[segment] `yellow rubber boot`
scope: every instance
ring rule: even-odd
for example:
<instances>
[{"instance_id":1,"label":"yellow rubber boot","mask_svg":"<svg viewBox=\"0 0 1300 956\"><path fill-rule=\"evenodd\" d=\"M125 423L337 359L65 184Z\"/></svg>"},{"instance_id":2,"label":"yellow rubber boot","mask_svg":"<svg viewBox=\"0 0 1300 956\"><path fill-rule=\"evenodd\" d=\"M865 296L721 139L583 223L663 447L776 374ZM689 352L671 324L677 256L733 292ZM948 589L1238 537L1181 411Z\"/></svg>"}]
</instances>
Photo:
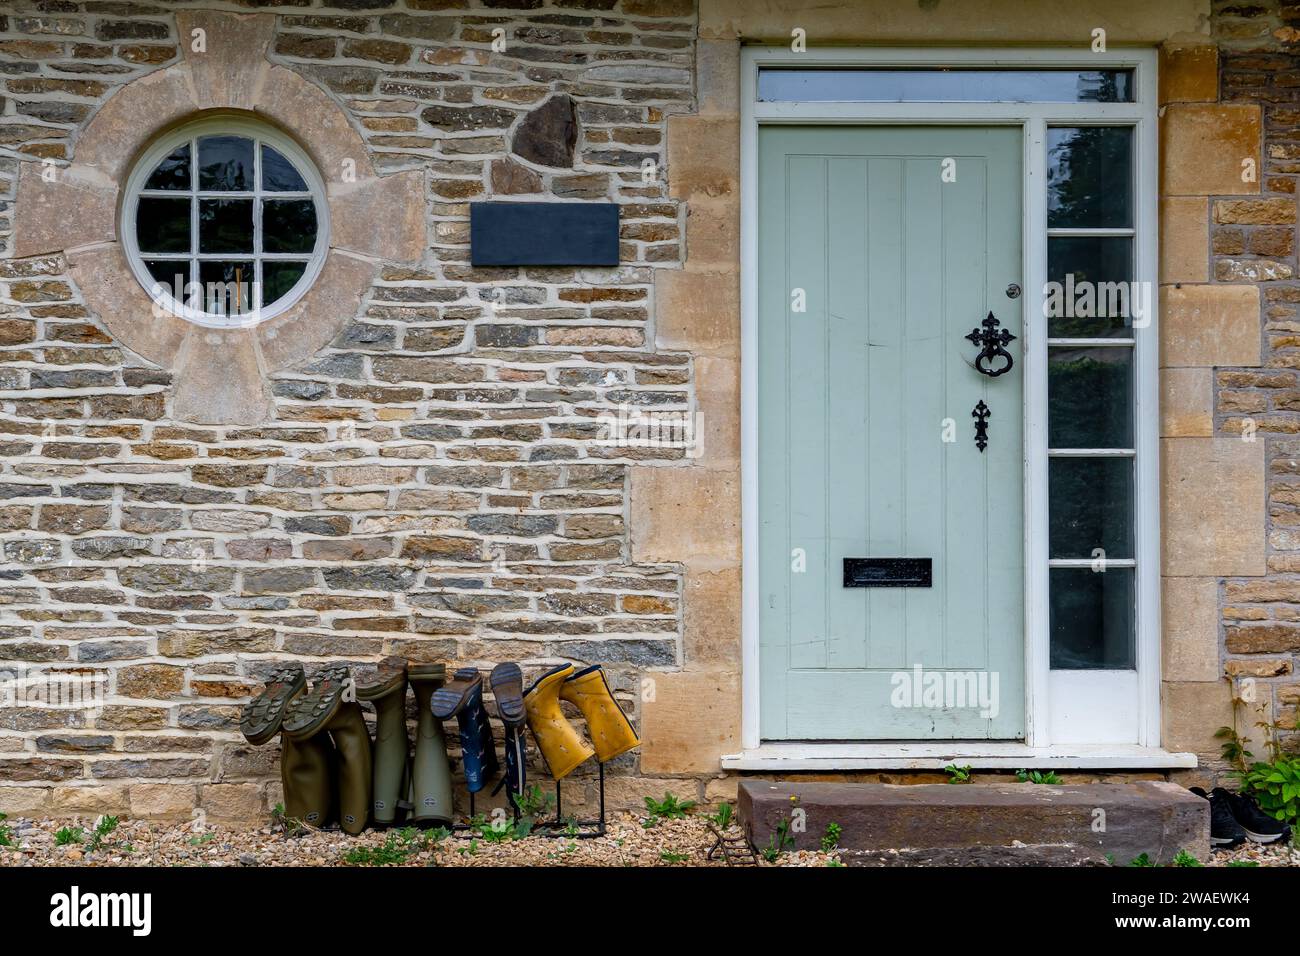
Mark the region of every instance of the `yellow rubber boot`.
<instances>
[{"instance_id":1,"label":"yellow rubber boot","mask_svg":"<svg viewBox=\"0 0 1300 956\"><path fill-rule=\"evenodd\" d=\"M640 740L627 717L611 693L600 665L594 665L573 674L565 680L560 691L560 699L572 703L583 715L598 759L602 764L639 746Z\"/></svg>"},{"instance_id":2,"label":"yellow rubber boot","mask_svg":"<svg viewBox=\"0 0 1300 956\"><path fill-rule=\"evenodd\" d=\"M566 679L574 672L573 665L567 664L549 671L536 681L524 696L525 711L530 729L554 779L560 780L593 755L594 751L581 737L563 714L560 704L560 695Z\"/></svg>"}]
</instances>

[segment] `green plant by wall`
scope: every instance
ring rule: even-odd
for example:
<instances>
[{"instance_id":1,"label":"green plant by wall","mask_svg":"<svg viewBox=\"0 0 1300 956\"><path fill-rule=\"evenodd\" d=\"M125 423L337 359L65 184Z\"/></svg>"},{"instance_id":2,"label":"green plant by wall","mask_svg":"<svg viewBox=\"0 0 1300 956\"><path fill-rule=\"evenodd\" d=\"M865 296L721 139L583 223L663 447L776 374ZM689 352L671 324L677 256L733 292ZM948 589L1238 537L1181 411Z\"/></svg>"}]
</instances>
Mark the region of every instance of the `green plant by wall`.
<instances>
[{"instance_id":1,"label":"green plant by wall","mask_svg":"<svg viewBox=\"0 0 1300 956\"><path fill-rule=\"evenodd\" d=\"M1236 728L1240 720L1242 707L1248 702L1233 692L1233 726L1220 727L1214 736L1222 741L1220 754L1233 768L1232 773L1238 778L1240 792L1253 797L1263 811L1279 820L1296 826L1300 821L1300 757L1282 752L1277 731L1300 729L1300 724L1292 727L1276 722L1258 722L1254 725L1263 731L1268 760L1256 760Z\"/></svg>"},{"instance_id":2,"label":"green plant by wall","mask_svg":"<svg viewBox=\"0 0 1300 956\"><path fill-rule=\"evenodd\" d=\"M821 839L821 849L825 852L830 852L838 848L838 844L842 834L842 828L836 822L829 822Z\"/></svg>"},{"instance_id":3,"label":"green plant by wall","mask_svg":"<svg viewBox=\"0 0 1300 956\"><path fill-rule=\"evenodd\" d=\"M85 834L84 829L80 827L73 828L67 827L63 827L55 833L55 842L56 846L66 846L83 843Z\"/></svg>"},{"instance_id":4,"label":"green plant by wall","mask_svg":"<svg viewBox=\"0 0 1300 956\"><path fill-rule=\"evenodd\" d=\"M89 850L93 852L102 848L105 839L116 830L119 824L119 817L105 815L98 820L91 834Z\"/></svg>"},{"instance_id":5,"label":"green plant by wall","mask_svg":"<svg viewBox=\"0 0 1300 956\"><path fill-rule=\"evenodd\" d=\"M663 800L658 801L648 796L644 798L648 814L647 818L643 823L643 827L647 829L654 826L662 819L684 819L695 806L695 801L680 800L670 792L665 792Z\"/></svg>"},{"instance_id":6,"label":"green plant by wall","mask_svg":"<svg viewBox=\"0 0 1300 956\"><path fill-rule=\"evenodd\" d=\"M948 784L964 784L972 782L973 769L971 765L958 766L954 764L949 764L943 768L945 772L949 774Z\"/></svg>"},{"instance_id":7,"label":"green plant by wall","mask_svg":"<svg viewBox=\"0 0 1300 956\"><path fill-rule=\"evenodd\" d=\"M13 847L11 828L3 822L8 818L6 814L0 813L0 847Z\"/></svg>"},{"instance_id":8,"label":"green plant by wall","mask_svg":"<svg viewBox=\"0 0 1300 956\"><path fill-rule=\"evenodd\" d=\"M706 817L715 824L719 829L724 831L730 827L734 818L734 808L732 804L728 803L721 803L713 815Z\"/></svg>"},{"instance_id":9,"label":"green plant by wall","mask_svg":"<svg viewBox=\"0 0 1300 956\"><path fill-rule=\"evenodd\" d=\"M1023 769L1016 772L1017 781L1045 785L1060 785L1062 782L1058 776L1052 771L1043 772L1034 770L1025 770Z\"/></svg>"},{"instance_id":10,"label":"green plant by wall","mask_svg":"<svg viewBox=\"0 0 1300 956\"><path fill-rule=\"evenodd\" d=\"M794 839L791 835L791 820L783 818L777 825L773 834L769 840L769 845L761 850L761 855L766 862L775 863L781 855L795 843Z\"/></svg>"}]
</instances>

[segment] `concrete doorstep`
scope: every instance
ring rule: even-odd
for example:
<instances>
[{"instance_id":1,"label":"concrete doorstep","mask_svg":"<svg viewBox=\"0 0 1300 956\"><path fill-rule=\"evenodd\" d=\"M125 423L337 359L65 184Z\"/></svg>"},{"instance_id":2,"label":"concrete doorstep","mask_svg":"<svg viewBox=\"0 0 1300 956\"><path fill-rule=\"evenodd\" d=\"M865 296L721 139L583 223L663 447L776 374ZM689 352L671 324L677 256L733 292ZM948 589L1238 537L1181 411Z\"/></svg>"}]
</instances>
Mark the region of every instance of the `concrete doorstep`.
<instances>
[{"instance_id":1,"label":"concrete doorstep","mask_svg":"<svg viewBox=\"0 0 1300 956\"><path fill-rule=\"evenodd\" d=\"M786 850L818 849L830 823L838 824L843 861L850 865L986 865L1125 865L1144 853L1155 864L1169 864L1182 849L1203 862L1209 855L1210 804L1173 783L1093 784L1073 786L1024 784L914 785L773 782L753 779L740 782L738 797L739 819L757 851L776 845L778 829L783 820L789 825Z\"/></svg>"}]
</instances>

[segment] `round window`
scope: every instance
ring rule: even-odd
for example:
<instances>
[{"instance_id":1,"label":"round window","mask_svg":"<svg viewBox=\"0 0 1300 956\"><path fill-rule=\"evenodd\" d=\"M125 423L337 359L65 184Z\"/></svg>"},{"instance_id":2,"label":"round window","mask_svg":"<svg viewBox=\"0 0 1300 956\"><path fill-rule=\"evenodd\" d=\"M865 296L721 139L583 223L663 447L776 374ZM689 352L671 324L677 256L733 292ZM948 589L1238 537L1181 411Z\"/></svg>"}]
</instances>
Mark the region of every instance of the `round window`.
<instances>
[{"instance_id":1,"label":"round window","mask_svg":"<svg viewBox=\"0 0 1300 956\"><path fill-rule=\"evenodd\" d=\"M236 327L253 325L286 310L308 290L321 269L328 246L327 210L321 178L303 150L280 132L262 124L230 117L202 120L174 130L146 151L128 181L121 233L134 274L160 307L206 327Z\"/></svg>"}]
</instances>

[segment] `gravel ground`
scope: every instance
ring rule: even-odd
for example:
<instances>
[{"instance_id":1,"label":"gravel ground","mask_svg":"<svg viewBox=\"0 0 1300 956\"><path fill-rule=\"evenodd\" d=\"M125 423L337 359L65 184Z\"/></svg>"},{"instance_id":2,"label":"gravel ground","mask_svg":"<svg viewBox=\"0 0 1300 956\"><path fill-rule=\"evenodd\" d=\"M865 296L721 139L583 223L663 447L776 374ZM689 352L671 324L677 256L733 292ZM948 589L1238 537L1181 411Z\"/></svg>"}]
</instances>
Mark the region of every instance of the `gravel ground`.
<instances>
[{"instance_id":1,"label":"gravel ground","mask_svg":"<svg viewBox=\"0 0 1300 956\"><path fill-rule=\"evenodd\" d=\"M1300 866L1300 848L1293 842L1277 845L1262 845L1248 842L1233 850L1216 851L1211 854L1210 866L1226 866L1233 861L1246 861L1256 863L1260 866Z\"/></svg>"},{"instance_id":2,"label":"gravel ground","mask_svg":"<svg viewBox=\"0 0 1300 956\"><path fill-rule=\"evenodd\" d=\"M12 847L0 847L0 866L636 866L722 866L723 861L706 859L714 838L703 818L664 819L646 828L643 816L624 812L610 819L606 836L592 839L530 837L499 842L459 834L439 840L418 831L369 831L355 838L336 831L307 830L294 836L278 826L255 828L211 825L199 830L190 825L123 821L103 839L99 849L90 848L94 820L85 819L82 841L59 845L56 834L62 829L77 829L78 824L65 821L7 819ZM1235 850L1213 852L1208 866L1224 866L1233 861L1249 861L1261 866L1300 866L1300 848L1292 844L1268 847L1249 843ZM833 866L840 862L837 854L802 851L783 854L774 865L810 867Z\"/></svg>"},{"instance_id":3,"label":"gravel ground","mask_svg":"<svg viewBox=\"0 0 1300 956\"><path fill-rule=\"evenodd\" d=\"M659 820L652 828L643 826L643 817L628 813L610 819L605 837L586 839L533 837L498 842L458 835L436 841L415 831L368 831L354 838L339 832L309 830L300 835L288 835L281 827L235 828L211 825L199 831L189 826L123 820L96 851L90 848L92 820L85 820L84 842L57 846L56 832L75 825L64 821L8 819L14 848L0 848L0 866L318 866L357 865L442 866L724 866L705 857L714 840L704 819L695 818ZM782 855L777 866L825 866L837 863L835 855L802 851Z\"/></svg>"}]
</instances>

